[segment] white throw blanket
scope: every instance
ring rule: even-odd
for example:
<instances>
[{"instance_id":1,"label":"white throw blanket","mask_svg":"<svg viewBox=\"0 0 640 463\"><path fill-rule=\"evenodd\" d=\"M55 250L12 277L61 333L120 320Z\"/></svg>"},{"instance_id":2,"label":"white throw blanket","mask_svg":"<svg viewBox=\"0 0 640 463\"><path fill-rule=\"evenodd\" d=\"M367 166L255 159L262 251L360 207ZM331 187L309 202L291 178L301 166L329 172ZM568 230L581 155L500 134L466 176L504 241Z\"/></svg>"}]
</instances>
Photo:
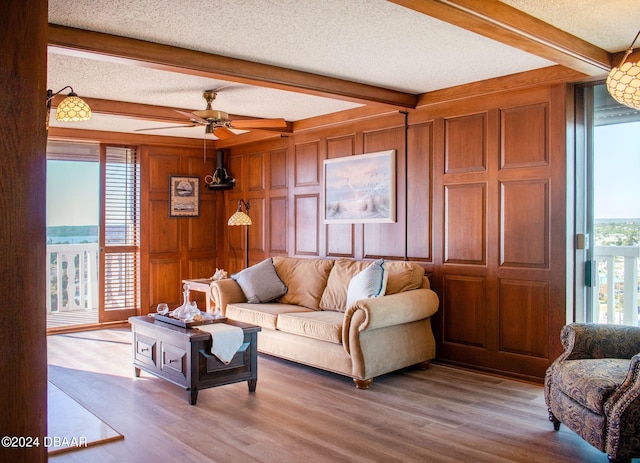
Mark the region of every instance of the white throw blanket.
<instances>
[{"instance_id":1,"label":"white throw blanket","mask_svg":"<svg viewBox=\"0 0 640 463\"><path fill-rule=\"evenodd\" d=\"M242 328L222 323L215 323L213 324L196 326L198 329L208 332L212 335L212 353L225 364L229 363L243 343L244 339L244 334Z\"/></svg>"}]
</instances>

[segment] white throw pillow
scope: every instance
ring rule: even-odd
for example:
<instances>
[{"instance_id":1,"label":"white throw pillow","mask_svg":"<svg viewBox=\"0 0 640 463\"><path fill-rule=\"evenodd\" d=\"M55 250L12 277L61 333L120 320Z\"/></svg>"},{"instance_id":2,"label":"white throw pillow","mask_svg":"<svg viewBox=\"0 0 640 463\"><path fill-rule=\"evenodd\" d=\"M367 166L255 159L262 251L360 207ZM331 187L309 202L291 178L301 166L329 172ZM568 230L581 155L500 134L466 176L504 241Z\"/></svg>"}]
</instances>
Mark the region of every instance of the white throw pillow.
<instances>
[{"instance_id":1,"label":"white throw pillow","mask_svg":"<svg viewBox=\"0 0 640 463\"><path fill-rule=\"evenodd\" d=\"M360 299L383 296L385 293L388 274L385 268L384 259L380 259L373 262L363 270L352 278L349 284L347 292L347 299L346 304L347 308Z\"/></svg>"},{"instance_id":2,"label":"white throw pillow","mask_svg":"<svg viewBox=\"0 0 640 463\"><path fill-rule=\"evenodd\" d=\"M272 258L268 258L261 262L245 269L238 273L231 276L238 284L247 298L247 302L252 303L261 303L270 301L280 296L284 295L287 291L287 287L280 279L274 267Z\"/></svg>"}]
</instances>

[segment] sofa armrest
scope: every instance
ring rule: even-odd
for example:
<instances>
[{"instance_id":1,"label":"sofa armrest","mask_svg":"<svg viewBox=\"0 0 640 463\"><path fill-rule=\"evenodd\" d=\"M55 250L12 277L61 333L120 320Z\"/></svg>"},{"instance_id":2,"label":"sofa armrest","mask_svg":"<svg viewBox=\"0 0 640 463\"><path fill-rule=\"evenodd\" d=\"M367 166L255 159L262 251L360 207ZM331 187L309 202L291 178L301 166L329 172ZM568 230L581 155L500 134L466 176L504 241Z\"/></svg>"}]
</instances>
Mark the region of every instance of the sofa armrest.
<instances>
[{"instance_id":1,"label":"sofa armrest","mask_svg":"<svg viewBox=\"0 0 640 463\"><path fill-rule=\"evenodd\" d=\"M565 351L558 360L590 359L603 358L620 358L629 359L640 352L640 327L626 326L622 325L571 323L562 328L561 341Z\"/></svg>"},{"instance_id":2,"label":"sofa armrest","mask_svg":"<svg viewBox=\"0 0 640 463\"><path fill-rule=\"evenodd\" d=\"M403 324L425 319L436 313L439 305L438 295L430 289L422 288L375 298L361 299L349 307L345 312L342 330L343 345L347 353L350 353L350 336L355 336L364 331L377 329L390 326Z\"/></svg>"},{"instance_id":3,"label":"sofa armrest","mask_svg":"<svg viewBox=\"0 0 640 463\"><path fill-rule=\"evenodd\" d=\"M216 304L216 308L220 308L223 315L225 315L227 304L232 303L247 302L246 297L237 282L230 278L227 279L215 280L211 283L210 288L211 297Z\"/></svg>"}]
</instances>

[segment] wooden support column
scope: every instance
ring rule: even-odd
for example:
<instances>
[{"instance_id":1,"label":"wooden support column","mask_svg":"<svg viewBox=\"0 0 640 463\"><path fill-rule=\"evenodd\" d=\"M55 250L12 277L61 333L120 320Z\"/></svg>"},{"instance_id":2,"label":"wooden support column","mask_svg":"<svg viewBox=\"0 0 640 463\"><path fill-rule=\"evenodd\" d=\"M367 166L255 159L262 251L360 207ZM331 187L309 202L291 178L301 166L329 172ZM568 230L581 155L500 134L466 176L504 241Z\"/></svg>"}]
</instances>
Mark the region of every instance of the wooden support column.
<instances>
[{"instance_id":1,"label":"wooden support column","mask_svg":"<svg viewBox=\"0 0 640 463\"><path fill-rule=\"evenodd\" d=\"M46 98L47 26L48 0L5 0L0 18L0 42L2 46L2 65L0 69L0 100L2 104L0 123L0 244L2 251L2 263L0 267L0 342L3 348L0 363L0 394L3 404L0 420L0 435L18 438L8 448L4 439L0 453L2 461L38 463L47 461L47 449L42 442L47 432L47 370L45 288L46 268L46 132L45 128Z\"/></svg>"}]
</instances>

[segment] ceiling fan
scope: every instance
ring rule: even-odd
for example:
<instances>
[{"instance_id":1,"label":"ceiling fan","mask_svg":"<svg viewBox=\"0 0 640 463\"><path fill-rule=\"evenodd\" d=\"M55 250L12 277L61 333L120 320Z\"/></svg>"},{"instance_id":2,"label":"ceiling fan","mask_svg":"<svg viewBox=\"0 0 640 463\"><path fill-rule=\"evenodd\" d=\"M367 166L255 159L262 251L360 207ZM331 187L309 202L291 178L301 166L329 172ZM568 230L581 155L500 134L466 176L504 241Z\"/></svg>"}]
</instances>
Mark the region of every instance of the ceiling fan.
<instances>
[{"instance_id":1,"label":"ceiling fan","mask_svg":"<svg viewBox=\"0 0 640 463\"><path fill-rule=\"evenodd\" d=\"M143 131L190 127L205 126L205 134L213 134L217 139L223 140L238 135L230 129L246 130L255 129L287 128L287 124L285 120L281 118L271 119L251 119L247 118L233 119L226 112L212 109L212 104L218 93L214 90L205 90L202 95L207 104L205 110L201 110L190 112L175 110L179 113L189 118L192 124L188 125L184 125L138 129L134 131Z\"/></svg>"}]
</instances>

